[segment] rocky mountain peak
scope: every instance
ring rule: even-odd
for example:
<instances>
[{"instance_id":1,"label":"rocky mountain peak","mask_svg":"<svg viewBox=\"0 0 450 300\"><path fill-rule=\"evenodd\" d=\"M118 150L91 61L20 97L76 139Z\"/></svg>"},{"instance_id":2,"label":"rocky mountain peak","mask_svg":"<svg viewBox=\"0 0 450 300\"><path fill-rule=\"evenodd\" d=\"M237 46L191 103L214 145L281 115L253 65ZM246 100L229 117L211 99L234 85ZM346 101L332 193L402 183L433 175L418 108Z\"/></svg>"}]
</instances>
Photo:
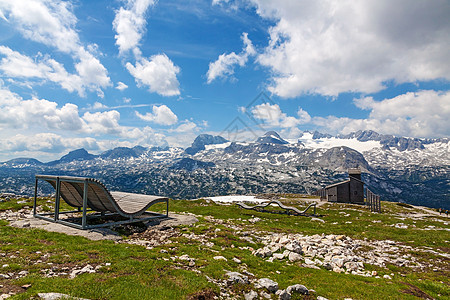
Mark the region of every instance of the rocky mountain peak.
<instances>
[{"instance_id":1,"label":"rocky mountain peak","mask_svg":"<svg viewBox=\"0 0 450 300\"><path fill-rule=\"evenodd\" d=\"M197 136L190 147L186 148L185 151L188 154L193 155L203 150L205 150L205 145L222 144L227 142L229 141L220 136L215 136L207 134L202 134L198 136Z\"/></svg>"},{"instance_id":2,"label":"rocky mountain peak","mask_svg":"<svg viewBox=\"0 0 450 300\"><path fill-rule=\"evenodd\" d=\"M281 138L279 134L277 132L273 131L268 131L270 132L267 132L262 136L258 138L255 142L257 143L261 143L268 144L268 143L273 144L288 144L288 142Z\"/></svg>"},{"instance_id":3,"label":"rocky mountain peak","mask_svg":"<svg viewBox=\"0 0 450 300\"><path fill-rule=\"evenodd\" d=\"M67 154L61 157L62 158L58 161L56 162L61 163L65 163L75 161L88 160L92 159L96 157L96 155L91 154L83 148L82 148L75 150L71 151Z\"/></svg>"}]
</instances>

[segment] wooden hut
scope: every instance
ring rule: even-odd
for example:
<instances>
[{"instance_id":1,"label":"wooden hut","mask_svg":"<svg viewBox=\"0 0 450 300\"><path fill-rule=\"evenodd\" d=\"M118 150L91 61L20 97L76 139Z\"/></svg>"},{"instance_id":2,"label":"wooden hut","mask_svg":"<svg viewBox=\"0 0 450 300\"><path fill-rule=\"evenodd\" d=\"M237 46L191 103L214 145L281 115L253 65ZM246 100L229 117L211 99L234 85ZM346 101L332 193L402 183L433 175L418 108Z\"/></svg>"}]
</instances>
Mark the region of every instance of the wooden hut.
<instances>
[{"instance_id":1,"label":"wooden hut","mask_svg":"<svg viewBox=\"0 0 450 300\"><path fill-rule=\"evenodd\" d=\"M326 200L330 202L349 203L360 204L364 204L364 183L361 179L361 169L348 169L349 179L345 181L327 186L325 188L318 192L322 200Z\"/></svg>"}]
</instances>

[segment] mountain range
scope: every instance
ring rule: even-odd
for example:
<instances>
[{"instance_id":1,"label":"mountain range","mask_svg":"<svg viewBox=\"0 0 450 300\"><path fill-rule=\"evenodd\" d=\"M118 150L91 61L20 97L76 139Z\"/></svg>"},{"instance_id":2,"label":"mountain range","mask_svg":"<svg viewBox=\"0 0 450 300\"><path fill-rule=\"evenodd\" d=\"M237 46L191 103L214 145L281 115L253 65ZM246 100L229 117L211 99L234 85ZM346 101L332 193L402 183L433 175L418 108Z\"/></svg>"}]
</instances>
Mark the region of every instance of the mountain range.
<instances>
[{"instance_id":1,"label":"mountain range","mask_svg":"<svg viewBox=\"0 0 450 300\"><path fill-rule=\"evenodd\" d=\"M345 135L334 136L317 132L306 132L297 140L285 140L277 132L271 131L251 142L228 141L222 137L205 134L199 135L188 148L168 147L158 147L146 148L141 146L115 148L96 155L89 153L84 149L73 150L58 160L44 163L32 158L17 158L0 164L0 192L9 192L29 195L34 192L34 175L43 173L94 177L102 181L113 190L165 195L174 198L195 198L231 194L278 193L311 193L324 186L346 179L348 168L360 168L367 186L384 200L397 201L432 207L450 209L449 187L450 183L450 146L448 138L434 139L421 139L384 135L371 131L360 131ZM40 193L53 193L51 186L41 186Z\"/></svg>"}]
</instances>

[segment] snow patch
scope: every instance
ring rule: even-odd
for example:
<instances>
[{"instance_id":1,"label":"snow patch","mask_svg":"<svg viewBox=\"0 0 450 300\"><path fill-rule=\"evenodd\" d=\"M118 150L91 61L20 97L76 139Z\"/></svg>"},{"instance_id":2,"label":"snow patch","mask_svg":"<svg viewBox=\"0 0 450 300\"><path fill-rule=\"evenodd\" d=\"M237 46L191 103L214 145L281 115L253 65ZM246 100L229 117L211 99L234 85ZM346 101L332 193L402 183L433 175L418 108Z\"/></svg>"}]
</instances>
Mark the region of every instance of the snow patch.
<instances>
[{"instance_id":1,"label":"snow patch","mask_svg":"<svg viewBox=\"0 0 450 300\"><path fill-rule=\"evenodd\" d=\"M231 142L227 142L222 144L217 144L205 145L205 150L211 150L224 149L231 145Z\"/></svg>"},{"instance_id":2,"label":"snow patch","mask_svg":"<svg viewBox=\"0 0 450 300\"><path fill-rule=\"evenodd\" d=\"M351 148L359 152L363 152L371 150L375 148L381 148L381 145L379 141L364 141L366 142L359 141L355 138L349 139L343 139L332 137L333 138L328 138L312 139L312 134L306 133L298 140L304 143L307 148L311 148L315 149L324 148L328 149L330 148L344 146Z\"/></svg>"},{"instance_id":3,"label":"snow patch","mask_svg":"<svg viewBox=\"0 0 450 300\"><path fill-rule=\"evenodd\" d=\"M211 200L215 202L226 203L242 202L246 202L259 203L267 202L270 200L264 199L259 199L254 196L245 196L236 195L232 196L220 196L204 198Z\"/></svg>"}]
</instances>

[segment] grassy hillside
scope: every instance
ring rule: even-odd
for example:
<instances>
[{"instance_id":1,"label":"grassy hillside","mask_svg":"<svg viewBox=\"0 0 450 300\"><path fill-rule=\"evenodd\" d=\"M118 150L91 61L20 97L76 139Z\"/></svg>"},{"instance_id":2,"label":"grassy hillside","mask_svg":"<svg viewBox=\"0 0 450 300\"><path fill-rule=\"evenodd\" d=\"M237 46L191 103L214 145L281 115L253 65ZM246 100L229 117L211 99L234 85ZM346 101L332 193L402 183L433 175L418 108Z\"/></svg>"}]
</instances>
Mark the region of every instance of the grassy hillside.
<instances>
[{"instance_id":1,"label":"grassy hillside","mask_svg":"<svg viewBox=\"0 0 450 300\"><path fill-rule=\"evenodd\" d=\"M38 299L38 293L57 292L89 299L212 299L216 296L222 299L239 299L251 291L277 299L279 296L255 285L260 278L268 278L278 283L279 290L300 283L310 290L308 295L292 293L292 299L315 299L319 296L331 299L416 299L421 298L450 299L450 245L449 218L444 216L430 216L420 209L382 201L383 214L371 213L367 208L355 205L323 203L317 210L318 218L244 210L234 205L219 205L207 200L190 201L170 200L170 212L193 215L199 220L195 224L172 227L143 228L138 226L117 228L123 235L122 241L92 241L84 238L29 228L9 227L7 219L18 213L26 214L31 212L31 199L10 199L0 203L0 252L0 294L10 294L12 299ZM278 195L283 203L303 209L309 202L298 195ZM290 260L288 244L295 240L302 241L297 259ZM232 283L226 274L229 270L248 277L248 282ZM39 203L43 209L49 209L51 204L47 198L40 198ZM354 264L339 265L339 256Z\"/></svg>"}]
</instances>

